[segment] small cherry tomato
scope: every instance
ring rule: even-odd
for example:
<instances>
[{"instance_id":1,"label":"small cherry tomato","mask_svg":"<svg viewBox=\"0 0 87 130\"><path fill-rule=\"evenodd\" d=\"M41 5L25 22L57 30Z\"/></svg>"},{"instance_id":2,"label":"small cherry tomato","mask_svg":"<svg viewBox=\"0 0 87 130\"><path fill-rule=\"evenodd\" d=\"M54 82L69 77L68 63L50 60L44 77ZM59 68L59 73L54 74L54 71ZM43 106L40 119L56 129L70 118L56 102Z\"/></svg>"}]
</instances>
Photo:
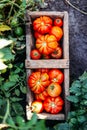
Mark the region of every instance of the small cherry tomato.
<instances>
[{"instance_id":1,"label":"small cherry tomato","mask_svg":"<svg viewBox=\"0 0 87 130\"><path fill-rule=\"evenodd\" d=\"M54 21L54 25L57 26L61 27L63 24L63 22L61 18L56 18Z\"/></svg>"},{"instance_id":2,"label":"small cherry tomato","mask_svg":"<svg viewBox=\"0 0 87 130\"><path fill-rule=\"evenodd\" d=\"M35 101L32 102L31 106L32 112L41 113L43 110L43 103L40 101L35 100Z\"/></svg>"},{"instance_id":3,"label":"small cherry tomato","mask_svg":"<svg viewBox=\"0 0 87 130\"><path fill-rule=\"evenodd\" d=\"M61 47L58 46L51 54L51 57L57 59L61 58L62 56L62 52L63 52Z\"/></svg>"},{"instance_id":4,"label":"small cherry tomato","mask_svg":"<svg viewBox=\"0 0 87 130\"><path fill-rule=\"evenodd\" d=\"M40 59L41 55L39 51L36 49L32 49L34 50L31 50L30 56L31 58L36 60L39 59Z\"/></svg>"}]
</instances>

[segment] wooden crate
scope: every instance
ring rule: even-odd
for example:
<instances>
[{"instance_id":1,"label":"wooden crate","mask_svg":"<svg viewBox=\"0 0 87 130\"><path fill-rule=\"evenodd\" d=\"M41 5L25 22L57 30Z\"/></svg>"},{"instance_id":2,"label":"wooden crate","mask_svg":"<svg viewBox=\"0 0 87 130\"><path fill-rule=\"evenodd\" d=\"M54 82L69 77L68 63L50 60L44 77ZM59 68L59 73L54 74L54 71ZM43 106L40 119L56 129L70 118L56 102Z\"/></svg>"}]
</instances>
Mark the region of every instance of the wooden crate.
<instances>
[{"instance_id":1,"label":"wooden crate","mask_svg":"<svg viewBox=\"0 0 87 130\"><path fill-rule=\"evenodd\" d=\"M68 100L67 102L66 98L69 94L69 37L68 20L68 13L66 11L62 12L48 11L50 12L45 11L37 12L31 12L27 11L26 14L26 57L25 64L27 75L27 79L30 74L31 74L32 70L39 68L57 68L61 69L64 73L64 77L63 90L64 108L63 112L62 112L58 114L50 114L45 112L43 113L37 114L38 118L38 119L42 119L57 120L65 120L67 117L67 115L69 111L69 105L70 107ZM36 60L32 60L30 57L30 52L33 47L34 49L34 39L32 31L32 21L36 18L40 16L43 16L41 15L45 16L44 15L49 16L53 19L57 17L61 17L63 20L63 34L64 32L62 40L63 50L63 57L62 59L58 59L40 60L42 59ZM34 99L33 96L33 94L29 88L30 87L26 87L28 88L27 97L27 103L28 105L26 107L26 111L27 119L31 119L33 113L28 109Z\"/></svg>"}]
</instances>

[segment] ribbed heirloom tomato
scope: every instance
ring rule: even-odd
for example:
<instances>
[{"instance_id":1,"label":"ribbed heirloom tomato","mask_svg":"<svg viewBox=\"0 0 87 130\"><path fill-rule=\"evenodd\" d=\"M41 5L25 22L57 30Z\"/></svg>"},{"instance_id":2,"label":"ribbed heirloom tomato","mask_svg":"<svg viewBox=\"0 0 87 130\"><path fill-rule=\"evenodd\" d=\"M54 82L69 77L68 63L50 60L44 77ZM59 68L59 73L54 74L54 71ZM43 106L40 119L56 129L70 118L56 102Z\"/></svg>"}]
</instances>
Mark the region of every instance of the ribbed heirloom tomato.
<instances>
[{"instance_id":1,"label":"ribbed heirloom tomato","mask_svg":"<svg viewBox=\"0 0 87 130\"><path fill-rule=\"evenodd\" d=\"M46 90L43 91L43 92L39 94L35 94L36 101L37 100L44 100L49 96Z\"/></svg>"},{"instance_id":2,"label":"ribbed heirloom tomato","mask_svg":"<svg viewBox=\"0 0 87 130\"><path fill-rule=\"evenodd\" d=\"M49 55L51 53L57 48L58 44L56 37L54 35L50 35L48 34L46 35L44 37L44 35L38 38L37 37L36 43L36 47L42 55L43 54Z\"/></svg>"},{"instance_id":3,"label":"ribbed heirloom tomato","mask_svg":"<svg viewBox=\"0 0 87 130\"><path fill-rule=\"evenodd\" d=\"M64 75L63 72L58 69L51 69L48 73L49 77L51 82L58 82L56 83L61 84L62 83L64 79Z\"/></svg>"},{"instance_id":4,"label":"ribbed heirloom tomato","mask_svg":"<svg viewBox=\"0 0 87 130\"><path fill-rule=\"evenodd\" d=\"M56 114L60 112L63 108L64 101L63 100L60 96L56 97L55 98L53 97L48 97L44 100L43 105L44 108L46 112L48 112L52 114Z\"/></svg>"},{"instance_id":5,"label":"ribbed heirloom tomato","mask_svg":"<svg viewBox=\"0 0 87 130\"><path fill-rule=\"evenodd\" d=\"M52 83L48 86L46 90L47 90L48 95L52 97L56 97L60 95L62 91L62 87L57 83L53 82L55 83Z\"/></svg>"},{"instance_id":6,"label":"ribbed heirloom tomato","mask_svg":"<svg viewBox=\"0 0 87 130\"><path fill-rule=\"evenodd\" d=\"M47 86L48 86L50 82L49 79L49 75L46 73L36 72L32 72L30 76L28 78L28 83L29 87L33 92L38 94L44 91Z\"/></svg>"},{"instance_id":7,"label":"ribbed heirloom tomato","mask_svg":"<svg viewBox=\"0 0 87 130\"><path fill-rule=\"evenodd\" d=\"M44 34L49 33L50 29L51 29L52 25L53 22L51 18L47 16L40 16L40 17L35 19L33 22L33 29L41 34Z\"/></svg>"}]
</instances>

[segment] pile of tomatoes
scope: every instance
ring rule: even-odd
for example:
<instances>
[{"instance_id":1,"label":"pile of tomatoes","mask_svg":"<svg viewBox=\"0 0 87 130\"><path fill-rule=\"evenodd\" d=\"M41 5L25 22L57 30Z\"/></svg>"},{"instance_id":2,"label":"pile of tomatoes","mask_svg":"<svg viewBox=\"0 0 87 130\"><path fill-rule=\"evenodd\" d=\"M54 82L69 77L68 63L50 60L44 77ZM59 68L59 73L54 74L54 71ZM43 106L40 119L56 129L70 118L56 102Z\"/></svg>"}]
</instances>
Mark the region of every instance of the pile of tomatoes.
<instances>
[{"instance_id":1,"label":"pile of tomatoes","mask_svg":"<svg viewBox=\"0 0 87 130\"><path fill-rule=\"evenodd\" d=\"M28 83L29 89L33 92L34 96L34 100L31 105L31 108L33 112L39 113L44 111L52 114L56 114L60 112L61 111L62 111L64 103L64 101L61 96L61 95L63 91L62 85L64 80L64 75L62 71L63 70L56 69L52 69L45 68L41 69L37 69L33 72L32 72L28 78Z\"/></svg>"},{"instance_id":2,"label":"pile of tomatoes","mask_svg":"<svg viewBox=\"0 0 87 130\"><path fill-rule=\"evenodd\" d=\"M63 53L63 52L62 48L60 44L60 40L62 39L63 35L63 31L62 26L63 28L63 22L62 18L58 18L52 19L51 17L47 16L40 16L40 17L33 20L32 24L33 28L33 32L35 40L35 48L31 50L31 51L30 55L31 59L36 59L34 60L41 59L58 59L62 57Z\"/></svg>"}]
</instances>

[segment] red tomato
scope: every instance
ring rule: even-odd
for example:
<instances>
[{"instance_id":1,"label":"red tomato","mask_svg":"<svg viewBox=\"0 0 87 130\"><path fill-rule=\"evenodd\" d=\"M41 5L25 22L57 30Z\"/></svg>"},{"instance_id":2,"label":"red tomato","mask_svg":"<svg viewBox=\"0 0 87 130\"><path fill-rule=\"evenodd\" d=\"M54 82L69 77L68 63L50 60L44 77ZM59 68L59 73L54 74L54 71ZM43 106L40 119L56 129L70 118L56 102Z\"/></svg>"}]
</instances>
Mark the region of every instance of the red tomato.
<instances>
[{"instance_id":1,"label":"red tomato","mask_svg":"<svg viewBox=\"0 0 87 130\"><path fill-rule=\"evenodd\" d=\"M58 59L62 57L62 52L63 52L61 47L58 46L51 54L51 57L55 59Z\"/></svg>"},{"instance_id":2,"label":"red tomato","mask_svg":"<svg viewBox=\"0 0 87 130\"><path fill-rule=\"evenodd\" d=\"M63 24L63 22L61 18L56 18L54 21L54 25L57 26L61 27Z\"/></svg>"},{"instance_id":3,"label":"red tomato","mask_svg":"<svg viewBox=\"0 0 87 130\"><path fill-rule=\"evenodd\" d=\"M40 101L34 100L36 101L33 101L31 105L32 111L32 112L41 113L43 110L43 103Z\"/></svg>"},{"instance_id":4,"label":"red tomato","mask_svg":"<svg viewBox=\"0 0 87 130\"><path fill-rule=\"evenodd\" d=\"M42 36L42 34L41 34L36 31L34 32L34 36L36 39Z\"/></svg>"},{"instance_id":5,"label":"red tomato","mask_svg":"<svg viewBox=\"0 0 87 130\"><path fill-rule=\"evenodd\" d=\"M55 36L57 39L57 41L61 40L62 36L63 36L63 32L62 28L61 28L57 26L53 26L50 31L50 34Z\"/></svg>"},{"instance_id":6,"label":"red tomato","mask_svg":"<svg viewBox=\"0 0 87 130\"><path fill-rule=\"evenodd\" d=\"M62 83L64 79L64 75L63 72L58 69L51 69L48 73L49 77L51 82L58 82L56 83L61 84Z\"/></svg>"},{"instance_id":7,"label":"red tomato","mask_svg":"<svg viewBox=\"0 0 87 130\"><path fill-rule=\"evenodd\" d=\"M51 113L52 114L56 114L60 112L63 108L64 101L63 100L60 96L56 97L55 98L53 97L48 97L44 100L43 104L45 111Z\"/></svg>"},{"instance_id":8,"label":"red tomato","mask_svg":"<svg viewBox=\"0 0 87 130\"><path fill-rule=\"evenodd\" d=\"M50 56L45 54L42 54L42 59L50 59Z\"/></svg>"},{"instance_id":9,"label":"red tomato","mask_svg":"<svg viewBox=\"0 0 87 130\"><path fill-rule=\"evenodd\" d=\"M39 94L35 94L36 101L37 100L45 100L48 96L48 94L46 90L43 91L43 92Z\"/></svg>"},{"instance_id":10,"label":"red tomato","mask_svg":"<svg viewBox=\"0 0 87 130\"><path fill-rule=\"evenodd\" d=\"M46 73L36 72L32 72L30 76L28 78L28 83L29 87L33 92L38 94L44 91L47 86L48 86L50 82L49 79L49 75Z\"/></svg>"},{"instance_id":11,"label":"red tomato","mask_svg":"<svg viewBox=\"0 0 87 130\"><path fill-rule=\"evenodd\" d=\"M46 89L48 94L50 95L48 96L55 97L56 97L60 95L62 91L62 87L57 83L53 82L55 83L51 83L47 88L48 89Z\"/></svg>"},{"instance_id":12,"label":"red tomato","mask_svg":"<svg viewBox=\"0 0 87 130\"><path fill-rule=\"evenodd\" d=\"M49 69L47 68L40 68L38 69L35 70L42 73L48 73L49 71Z\"/></svg>"},{"instance_id":13,"label":"red tomato","mask_svg":"<svg viewBox=\"0 0 87 130\"><path fill-rule=\"evenodd\" d=\"M44 34L49 33L50 29L51 29L52 25L53 22L51 18L47 16L42 16L38 18L36 18L33 22L33 28L34 30L39 32L40 34Z\"/></svg>"},{"instance_id":14,"label":"red tomato","mask_svg":"<svg viewBox=\"0 0 87 130\"><path fill-rule=\"evenodd\" d=\"M36 43L36 47L39 51L41 54L49 55L51 53L55 50L58 45L56 37L53 35L45 34L47 35L42 35L41 37L37 38Z\"/></svg>"},{"instance_id":15,"label":"red tomato","mask_svg":"<svg viewBox=\"0 0 87 130\"><path fill-rule=\"evenodd\" d=\"M36 60L41 58L41 56L40 52L36 49L32 50L31 51L30 56L31 58Z\"/></svg>"}]
</instances>

